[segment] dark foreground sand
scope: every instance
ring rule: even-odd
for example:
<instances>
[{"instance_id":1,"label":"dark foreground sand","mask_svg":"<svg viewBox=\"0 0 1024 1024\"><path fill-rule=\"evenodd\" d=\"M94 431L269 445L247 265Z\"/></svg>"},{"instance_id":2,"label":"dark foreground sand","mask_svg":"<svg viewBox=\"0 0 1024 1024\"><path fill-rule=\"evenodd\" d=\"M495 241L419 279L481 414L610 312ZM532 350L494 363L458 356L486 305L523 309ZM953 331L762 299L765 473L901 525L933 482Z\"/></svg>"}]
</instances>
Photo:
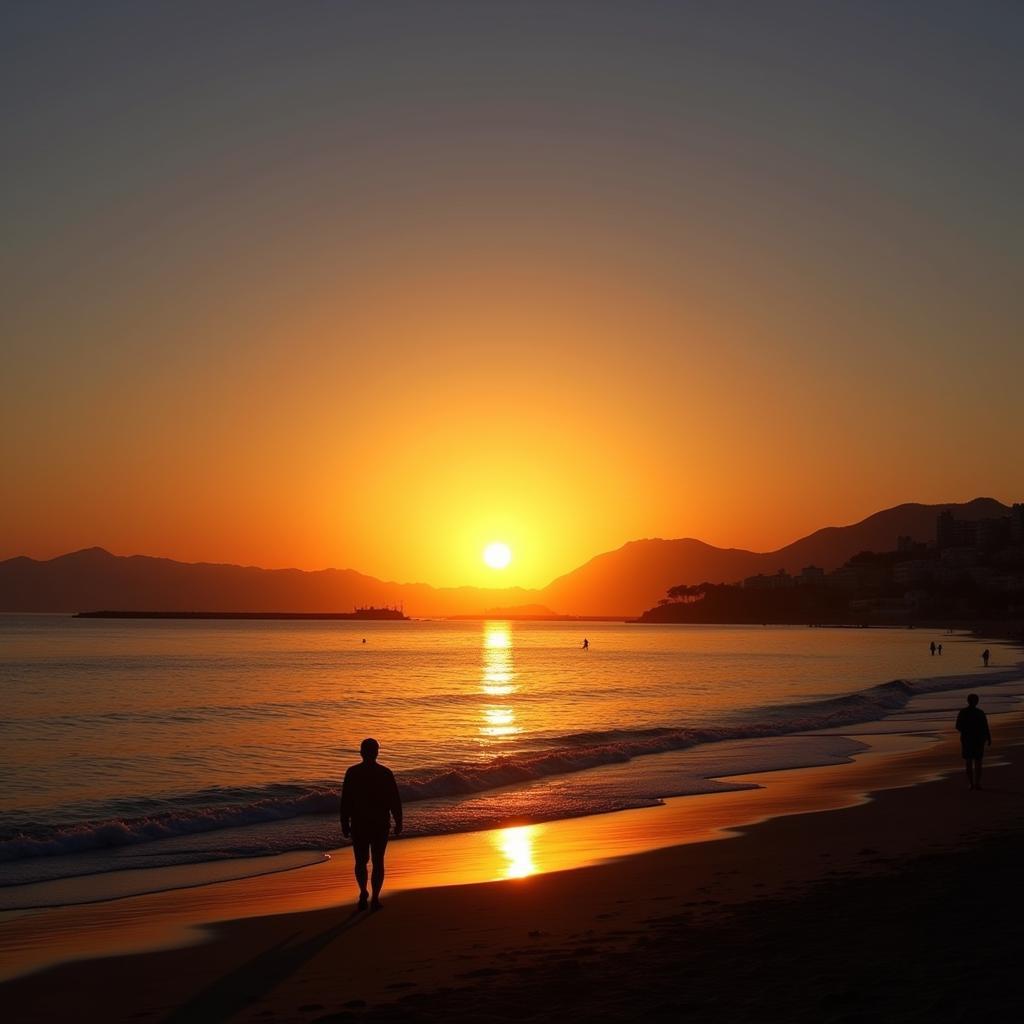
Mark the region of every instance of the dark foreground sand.
<instances>
[{"instance_id":1,"label":"dark foreground sand","mask_svg":"<svg viewBox=\"0 0 1024 1024\"><path fill-rule=\"evenodd\" d=\"M396 894L378 914L353 914L350 907L249 919L216 926L209 942L180 949L71 963L11 981L0 988L5 1020L132 1021L551 1021L555 1020L898 1021L1014 1020L1024 1011L1024 988L1018 975L1024 908L1024 716L1002 716L983 792L970 793L961 777L955 741L846 766L767 776L796 812L808 790L831 791L844 810L788 814L748 828L738 838L673 847L590 868L499 883L418 890ZM614 829L617 815L592 820Z\"/></svg>"}]
</instances>

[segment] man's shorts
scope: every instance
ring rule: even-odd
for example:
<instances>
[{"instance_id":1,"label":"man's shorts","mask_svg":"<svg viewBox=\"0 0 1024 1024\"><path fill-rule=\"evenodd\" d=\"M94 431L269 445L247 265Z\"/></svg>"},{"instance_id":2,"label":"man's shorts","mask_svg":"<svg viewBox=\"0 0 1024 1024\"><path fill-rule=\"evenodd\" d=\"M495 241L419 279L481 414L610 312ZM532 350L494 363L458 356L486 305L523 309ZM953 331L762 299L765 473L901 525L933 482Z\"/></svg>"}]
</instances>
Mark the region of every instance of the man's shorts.
<instances>
[{"instance_id":1,"label":"man's shorts","mask_svg":"<svg viewBox=\"0 0 1024 1024\"><path fill-rule=\"evenodd\" d=\"M389 836L390 826L359 826L353 822L351 832L352 843L355 859L359 863L365 863L371 858L376 861L383 859Z\"/></svg>"},{"instance_id":2,"label":"man's shorts","mask_svg":"<svg viewBox=\"0 0 1024 1024\"><path fill-rule=\"evenodd\" d=\"M962 749L962 757L966 760L981 760L984 755L985 741L975 742L970 742L962 741L961 745Z\"/></svg>"}]
</instances>

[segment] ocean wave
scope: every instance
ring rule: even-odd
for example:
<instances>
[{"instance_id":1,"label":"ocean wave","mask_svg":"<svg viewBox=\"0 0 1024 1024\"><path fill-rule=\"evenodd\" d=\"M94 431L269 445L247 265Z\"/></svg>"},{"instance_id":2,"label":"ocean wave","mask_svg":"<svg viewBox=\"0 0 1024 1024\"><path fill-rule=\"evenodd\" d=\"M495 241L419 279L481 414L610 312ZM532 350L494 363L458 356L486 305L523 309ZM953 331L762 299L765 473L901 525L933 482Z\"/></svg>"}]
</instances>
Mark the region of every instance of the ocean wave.
<instances>
[{"instance_id":1,"label":"ocean wave","mask_svg":"<svg viewBox=\"0 0 1024 1024\"><path fill-rule=\"evenodd\" d=\"M21 724L28 722L76 731L85 726L152 724L165 725L169 723L190 725L210 721L241 721L306 717L318 721L328 714L351 714L361 706L376 704L377 698L347 695L343 697L285 701L265 701L246 704L224 704L190 705L178 708L124 709L72 714L57 713L32 716L16 720ZM476 693L447 692L408 697L396 696L393 700L406 706L417 707L462 705L472 706L479 700ZM520 694L517 699L526 703L532 699L530 694ZM15 721L0 719L0 731ZM543 699L552 699L550 691Z\"/></svg>"},{"instance_id":2,"label":"ocean wave","mask_svg":"<svg viewBox=\"0 0 1024 1024\"><path fill-rule=\"evenodd\" d=\"M975 676L912 681L896 680L851 694L817 701L767 707L757 711L758 720L689 728L666 726L634 730L607 730L571 734L548 739L542 749L500 756L485 762L458 762L397 773L404 801L460 797L565 774L718 741L762 738L825 729L841 729L874 720L903 708L912 697L924 693L963 688L977 681ZM83 822L59 828L32 823L0 839L0 863L119 847L312 815L336 813L339 795L337 783L323 781L309 784L275 784L245 791L213 790L176 796L172 802L162 801L152 813ZM986 684L1019 677L1018 671L986 675Z\"/></svg>"}]
</instances>

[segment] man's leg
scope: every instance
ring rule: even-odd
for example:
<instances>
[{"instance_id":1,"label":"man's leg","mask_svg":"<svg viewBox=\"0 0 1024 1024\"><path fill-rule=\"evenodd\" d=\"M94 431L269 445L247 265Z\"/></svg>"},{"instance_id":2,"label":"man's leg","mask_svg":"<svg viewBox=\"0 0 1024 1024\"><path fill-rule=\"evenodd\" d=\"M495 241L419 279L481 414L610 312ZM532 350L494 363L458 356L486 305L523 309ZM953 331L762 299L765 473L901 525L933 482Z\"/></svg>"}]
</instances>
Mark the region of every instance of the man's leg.
<instances>
[{"instance_id":1,"label":"man's leg","mask_svg":"<svg viewBox=\"0 0 1024 1024\"><path fill-rule=\"evenodd\" d=\"M981 789L982 767L982 758L980 757L974 761L975 768L974 773L975 780L974 784L976 789Z\"/></svg>"},{"instance_id":2,"label":"man's leg","mask_svg":"<svg viewBox=\"0 0 1024 1024\"><path fill-rule=\"evenodd\" d=\"M380 905L379 895L383 885L385 875L384 860L388 839L388 835L386 831L381 835L375 836L371 842L372 872L370 878L372 901L373 906L376 907Z\"/></svg>"},{"instance_id":3,"label":"man's leg","mask_svg":"<svg viewBox=\"0 0 1024 1024\"><path fill-rule=\"evenodd\" d=\"M368 839L353 833L352 842L355 864L354 873L360 892L359 904L361 909L365 908L367 899L367 863L370 857L370 844Z\"/></svg>"}]
</instances>

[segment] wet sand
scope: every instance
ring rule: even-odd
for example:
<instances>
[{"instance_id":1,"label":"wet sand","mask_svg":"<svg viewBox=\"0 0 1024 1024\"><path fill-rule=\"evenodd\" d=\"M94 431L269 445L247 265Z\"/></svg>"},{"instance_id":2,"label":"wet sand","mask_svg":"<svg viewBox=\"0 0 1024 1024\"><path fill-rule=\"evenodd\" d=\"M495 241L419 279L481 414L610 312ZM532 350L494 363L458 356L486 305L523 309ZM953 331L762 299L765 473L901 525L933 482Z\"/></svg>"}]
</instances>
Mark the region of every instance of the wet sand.
<instances>
[{"instance_id":1,"label":"wet sand","mask_svg":"<svg viewBox=\"0 0 1024 1024\"><path fill-rule=\"evenodd\" d=\"M1024 846L1019 834L1024 817L1024 715L1005 715L993 720L998 747L986 766L986 790L967 792L953 738L926 745L909 739L845 765L759 775L760 789L675 799L660 807L486 833L402 841L392 847L385 909L375 914L355 914L347 850L328 864L273 875L98 904L5 915L0 921L0 959L8 975L74 957L86 957L11 979L0 992L15 1020L140 1020L557 1019L625 1019L707 1015L725 1019L841 1019L886 1015L884 1003L910 987L929 1008L927 1019L945 1019L943 1006L964 1006L942 991L972 988L963 972L998 963L1008 925L1019 926L1016 872ZM1009 1000L996 978L986 976L986 999ZM872 976L861 977L884 947L892 958ZM184 942L192 944L128 956L129 951ZM567 870L598 855L618 859ZM468 877L507 879L455 885ZM992 912L1008 919L992 931ZM907 996L904 1015L918 1004Z\"/></svg>"}]
</instances>

